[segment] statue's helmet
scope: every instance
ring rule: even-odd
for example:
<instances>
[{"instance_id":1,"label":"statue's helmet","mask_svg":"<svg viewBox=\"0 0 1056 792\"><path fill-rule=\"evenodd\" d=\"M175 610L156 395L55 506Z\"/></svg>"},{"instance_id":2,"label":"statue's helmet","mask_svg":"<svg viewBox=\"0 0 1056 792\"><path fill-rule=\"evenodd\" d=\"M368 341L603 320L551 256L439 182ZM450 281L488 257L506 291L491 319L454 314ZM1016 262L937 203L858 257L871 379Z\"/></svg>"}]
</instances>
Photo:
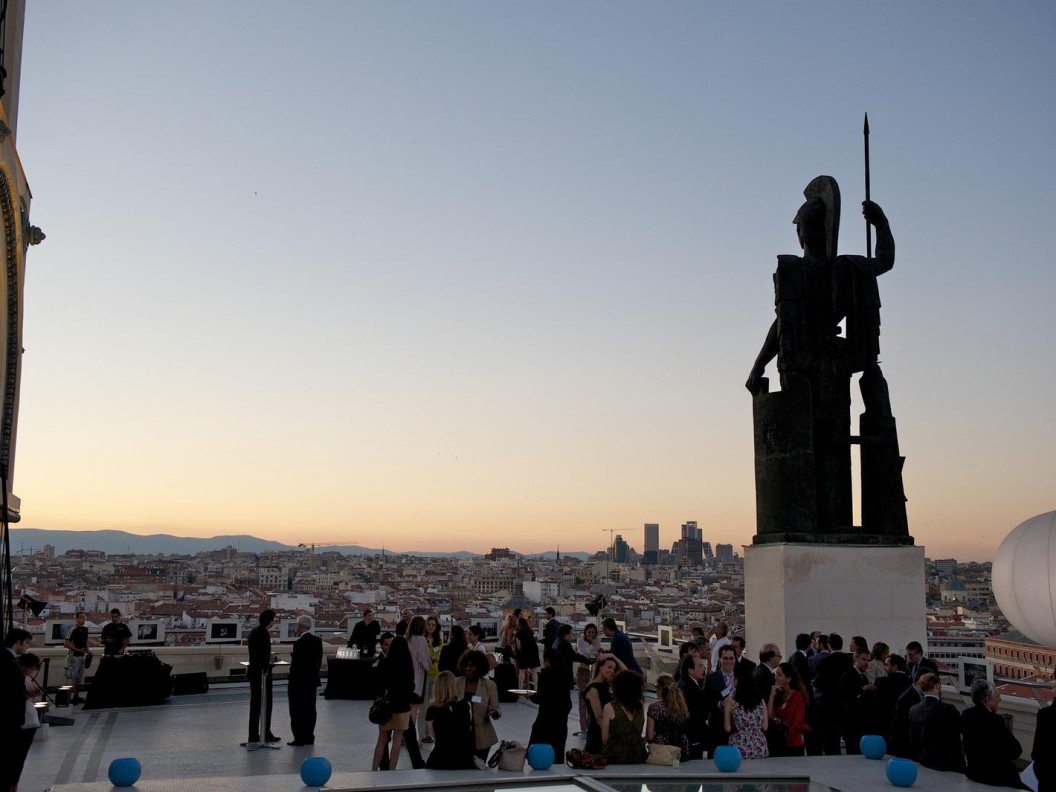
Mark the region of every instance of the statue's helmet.
<instances>
[{"instance_id":1,"label":"statue's helmet","mask_svg":"<svg viewBox=\"0 0 1056 792\"><path fill-rule=\"evenodd\" d=\"M806 201L799 209L794 219L795 224L802 227L805 235L809 237L817 235L828 259L833 259L837 254L838 235L840 215L840 195L837 182L832 177L820 176L812 180L804 190Z\"/></svg>"}]
</instances>

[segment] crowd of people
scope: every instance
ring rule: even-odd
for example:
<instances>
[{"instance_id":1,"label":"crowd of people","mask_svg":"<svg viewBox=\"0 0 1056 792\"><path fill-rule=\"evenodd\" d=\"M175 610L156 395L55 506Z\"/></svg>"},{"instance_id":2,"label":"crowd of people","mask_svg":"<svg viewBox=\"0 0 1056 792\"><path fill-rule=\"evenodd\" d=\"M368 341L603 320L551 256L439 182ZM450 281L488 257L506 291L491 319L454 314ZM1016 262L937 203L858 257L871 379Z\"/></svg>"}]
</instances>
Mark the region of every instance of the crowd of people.
<instances>
[{"instance_id":1,"label":"crowd of people","mask_svg":"<svg viewBox=\"0 0 1056 792\"><path fill-rule=\"evenodd\" d=\"M973 707L962 713L942 699L937 666L914 640L899 655L882 642L869 645L863 636L852 636L845 651L843 637L835 633L799 634L794 651L786 658L775 643L761 645L756 663L747 656L745 640L718 623L709 637L699 626L679 649L679 662L674 674L660 674L655 681L656 699L646 705L645 678L634 657L631 642L612 619L586 625L579 637L548 608L539 641L527 615L511 613L497 636L494 657L483 650L483 631L471 627L475 646L466 645L464 630L453 630L456 651L428 651L433 635L422 616L410 617L405 635L382 635L382 687L394 705L392 720L380 726L373 769L395 769L400 744L416 743L411 710L421 704L438 740L426 760L411 750L412 767L479 768L499 739L493 723L502 713L487 671L499 662L512 663L524 693L539 709L527 743L549 743L558 758L566 755L569 715L577 705L583 757L603 757L609 763L645 763L652 745L673 746L681 761L712 757L719 746L734 745L745 759L785 756L856 754L863 735L883 735L891 755L913 759L932 769L965 773L972 780L999 786L1020 786L1014 761L1022 750L997 711L1001 697L990 682L977 681L972 690ZM1045 790L1049 772L1043 742L1035 745L1036 770ZM1047 740L1042 721L1053 718L1046 708L1039 717L1038 739ZM609 638L609 650L602 649L601 634Z\"/></svg>"},{"instance_id":2,"label":"crowd of people","mask_svg":"<svg viewBox=\"0 0 1056 792\"><path fill-rule=\"evenodd\" d=\"M405 613L394 633L381 631L368 612L350 639L374 662L377 686L387 705L388 719L379 724L372 770L395 770L405 748L412 766L443 769L482 768L500 739L495 724L502 716L499 687L490 675L501 664L511 664L508 674L523 687L518 691L539 706L527 743L549 743L559 760L567 754L569 717L578 704L577 755L616 764L646 762L652 746L670 746L681 762L712 757L719 746L734 745L744 757L858 754L862 735L883 735L889 752L936 770L963 773L972 780L996 786L1021 786L1015 763L1023 751L998 712L1001 695L987 680L977 680L971 689L972 706L962 712L942 699L939 669L915 640L898 655L886 644L853 635L845 652L842 635L817 633L797 635L794 652L786 659L775 643L761 645L757 663L747 657L745 640L717 623L709 637L699 626L681 646L676 671L655 677L656 698L646 705L645 680L628 637L611 617L585 626L580 637L548 607L540 646L528 615L513 612L496 637L495 651L489 651L481 626L453 627L444 641L437 617ZM13 762L4 762L0 791L14 789L39 722L33 703L42 693L35 680L41 661L29 651L32 635L17 628L7 632L1 659L4 744L15 747ZM293 746L313 745L323 648L309 616L299 617L292 649L288 693ZM249 745L281 740L271 732L271 626L277 614L268 608L248 637L250 690ZM1032 755L1040 792L1056 791L1053 767L1056 710L1051 706L1039 710ZM79 632L67 638L67 673L80 679L88 646ZM117 654L127 644L119 632L108 645ZM433 745L424 757L422 745Z\"/></svg>"}]
</instances>

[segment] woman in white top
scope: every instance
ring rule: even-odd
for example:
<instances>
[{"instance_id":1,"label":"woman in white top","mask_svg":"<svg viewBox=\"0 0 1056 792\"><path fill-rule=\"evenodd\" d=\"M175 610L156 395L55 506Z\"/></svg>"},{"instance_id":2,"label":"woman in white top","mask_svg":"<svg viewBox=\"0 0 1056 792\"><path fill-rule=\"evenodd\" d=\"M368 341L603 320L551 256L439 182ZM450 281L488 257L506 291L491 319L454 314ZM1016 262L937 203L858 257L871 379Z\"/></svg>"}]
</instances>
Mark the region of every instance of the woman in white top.
<instances>
[{"instance_id":1,"label":"woman in white top","mask_svg":"<svg viewBox=\"0 0 1056 792\"><path fill-rule=\"evenodd\" d=\"M407 633L408 646L411 654L414 673L414 691L411 698L410 723L415 725L420 705L424 700L424 696L427 672L432 664L432 660L425 635L426 619L422 616L414 616L408 624Z\"/></svg>"},{"instance_id":2,"label":"woman in white top","mask_svg":"<svg viewBox=\"0 0 1056 792\"><path fill-rule=\"evenodd\" d=\"M584 697L586 687L590 684L592 671L591 664L581 662L577 668L576 681L578 693L579 709L580 735L585 735L589 722L590 706ZM588 623L583 631L583 635L577 641L577 652L581 655L596 660L601 649L601 638L596 624Z\"/></svg>"}]
</instances>

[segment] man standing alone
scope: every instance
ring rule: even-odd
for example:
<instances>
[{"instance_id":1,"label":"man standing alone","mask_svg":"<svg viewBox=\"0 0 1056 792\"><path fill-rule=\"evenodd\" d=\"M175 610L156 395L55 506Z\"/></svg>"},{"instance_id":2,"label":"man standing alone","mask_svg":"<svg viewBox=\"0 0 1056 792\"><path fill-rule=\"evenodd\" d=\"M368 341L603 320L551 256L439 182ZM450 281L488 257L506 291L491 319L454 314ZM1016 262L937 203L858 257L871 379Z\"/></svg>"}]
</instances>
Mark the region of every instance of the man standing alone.
<instances>
[{"instance_id":1,"label":"man standing alone","mask_svg":"<svg viewBox=\"0 0 1056 792\"><path fill-rule=\"evenodd\" d=\"M269 630L277 615L274 610L266 609L259 615L259 624L251 632L248 639L249 661L247 676L249 680L251 697L250 703L248 748L261 742L260 725L262 706L264 707L266 730L263 736L267 742L279 742L280 738L271 733L272 698L271 645Z\"/></svg>"},{"instance_id":2,"label":"man standing alone","mask_svg":"<svg viewBox=\"0 0 1056 792\"><path fill-rule=\"evenodd\" d=\"M321 639L312 633L313 621L311 617L302 614L297 620L297 629L298 639L293 645L291 652L291 663L288 679L288 695L291 729L294 739L287 744L296 747L314 744L314 730L317 718L316 702L323 651Z\"/></svg>"}]
</instances>

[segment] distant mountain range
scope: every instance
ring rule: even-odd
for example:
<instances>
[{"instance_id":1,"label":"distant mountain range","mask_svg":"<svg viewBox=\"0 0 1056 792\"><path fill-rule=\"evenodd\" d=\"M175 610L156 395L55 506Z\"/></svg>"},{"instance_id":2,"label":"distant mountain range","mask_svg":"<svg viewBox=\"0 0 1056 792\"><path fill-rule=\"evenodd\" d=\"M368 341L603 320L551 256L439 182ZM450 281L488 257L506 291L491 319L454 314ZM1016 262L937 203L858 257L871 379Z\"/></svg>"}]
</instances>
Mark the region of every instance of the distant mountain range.
<instances>
[{"instance_id":1,"label":"distant mountain range","mask_svg":"<svg viewBox=\"0 0 1056 792\"><path fill-rule=\"evenodd\" d=\"M87 531L55 530L11 527L11 551L13 555L29 554L43 549L45 545L54 545L56 554L60 555L70 550L90 550L101 551L109 555L122 554L151 555L192 555L196 553L235 547L240 551L255 553L296 551L298 546L262 539L249 535L224 535L207 538L193 537L180 537L167 534L139 535L117 530L91 530ZM317 553L336 552L346 555L368 555L381 554L382 550L353 545L331 546L317 547ZM430 557L479 558L483 554L466 551L446 552L412 551L404 553L386 552L391 555L408 555ZM525 555L532 558L554 558L554 551L540 554ZM581 559L587 559L591 554L580 552L564 554Z\"/></svg>"}]
</instances>

